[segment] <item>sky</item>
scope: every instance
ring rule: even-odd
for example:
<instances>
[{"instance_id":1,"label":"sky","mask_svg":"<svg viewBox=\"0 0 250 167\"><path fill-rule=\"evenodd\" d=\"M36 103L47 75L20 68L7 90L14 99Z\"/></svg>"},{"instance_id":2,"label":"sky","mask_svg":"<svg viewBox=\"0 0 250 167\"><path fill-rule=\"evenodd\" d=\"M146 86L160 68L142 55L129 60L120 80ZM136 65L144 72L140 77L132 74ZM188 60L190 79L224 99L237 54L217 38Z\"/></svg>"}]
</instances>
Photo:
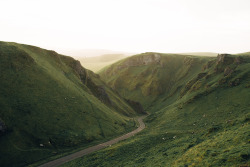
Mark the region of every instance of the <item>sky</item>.
<instances>
[{"instance_id":1,"label":"sky","mask_svg":"<svg viewBox=\"0 0 250 167\"><path fill-rule=\"evenodd\" d=\"M66 50L97 49L104 49L128 52L147 52L151 51L169 53L192 52L240 53L250 51L250 0L66 0L0 0L0 41L6 41L15 42L33 45L52 50L62 53Z\"/></svg>"}]
</instances>

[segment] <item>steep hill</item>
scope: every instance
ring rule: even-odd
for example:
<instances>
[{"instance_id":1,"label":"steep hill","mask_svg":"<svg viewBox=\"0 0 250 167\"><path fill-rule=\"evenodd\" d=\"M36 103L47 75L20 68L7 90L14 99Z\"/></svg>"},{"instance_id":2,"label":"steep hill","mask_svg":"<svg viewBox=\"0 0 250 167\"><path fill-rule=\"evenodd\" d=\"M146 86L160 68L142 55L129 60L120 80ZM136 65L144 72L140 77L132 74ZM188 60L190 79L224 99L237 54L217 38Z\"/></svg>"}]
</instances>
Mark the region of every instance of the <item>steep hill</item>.
<instances>
[{"instance_id":1,"label":"steep hill","mask_svg":"<svg viewBox=\"0 0 250 167\"><path fill-rule=\"evenodd\" d=\"M99 73L102 79L115 90L125 97L134 100L139 101L147 108L155 101L160 99L174 96L178 92L185 87L185 83L202 71L201 70L203 65L213 58L209 57L203 57L180 55L171 54L149 53L143 53L135 56L124 59L104 69Z\"/></svg>"},{"instance_id":2,"label":"steep hill","mask_svg":"<svg viewBox=\"0 0 250 167\"><path fill-rule=\"evenodd\" d=\"M0 156L0 166L24 166L30 163L55 155L59 154L76 146L86 146L92 143L118 135L135 127L132 117L137 114L132 107L137 107L138 104L130 106L128 102L113 91L100 80L99 76L81 66L79 62L70 57L57 54L56 52L47 50L32 46L6 42L0 42Z\"/></svg>"},{"instance_id":3,"label":"steep hill","mask_svg":"<svg viewBox=\"0 0 250 167\"><path fill-rule=\"evenodd\" d=\"M151 114L146 120L147 124L146 130L134 137L128 140L106 149L79 159L64 165L65 166L109 166L114 163L117 166L178 166L246 166L250 163L249 124L250 117L249 113L250 109L250 53L234 55L224 54L214 58L179 55L167 55L155 53L144 53L118 62L105 69L100 73L102 77L108 83L117 91L128 98L133 97L143 103Z\"/></svg>"}]
</instances>

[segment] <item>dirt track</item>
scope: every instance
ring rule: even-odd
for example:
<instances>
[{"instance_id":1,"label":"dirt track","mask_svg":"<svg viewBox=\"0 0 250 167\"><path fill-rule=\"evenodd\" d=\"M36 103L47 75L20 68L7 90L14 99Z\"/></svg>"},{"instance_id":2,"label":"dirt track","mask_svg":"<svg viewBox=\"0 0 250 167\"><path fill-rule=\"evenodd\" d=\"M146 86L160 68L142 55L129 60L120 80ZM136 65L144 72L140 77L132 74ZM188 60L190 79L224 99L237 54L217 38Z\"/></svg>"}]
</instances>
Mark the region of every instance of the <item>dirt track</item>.
<instances>
[{"instance_id":1,"label":"dirt track","mask_svg":"<svg viewBox=\"0 0 250 167\"><path fill-rule=\"evenodd\" d=\"M99 144L95 146L90 147L80 151L66 156L49 162L42 165L39 167L55 167L61 165L65 163L73 160L83 156L94 152L102 149L106 147L114 144L118 142L126 139L134 135L139 132L145 128L145 123L144 125L143 119L147 116L142 116L138 118L139 126L137 129L124 135L106 142L104 143Z\"/></svg>"}]
</instances>

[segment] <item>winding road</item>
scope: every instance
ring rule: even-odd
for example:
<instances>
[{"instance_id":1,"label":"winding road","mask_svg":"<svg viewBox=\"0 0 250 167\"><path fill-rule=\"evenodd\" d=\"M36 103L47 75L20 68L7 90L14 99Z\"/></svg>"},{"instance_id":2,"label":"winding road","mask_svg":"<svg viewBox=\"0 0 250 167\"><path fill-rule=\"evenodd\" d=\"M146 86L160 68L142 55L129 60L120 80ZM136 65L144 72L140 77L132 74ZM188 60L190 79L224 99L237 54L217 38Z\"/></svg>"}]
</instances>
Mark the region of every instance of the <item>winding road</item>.
<instances>
[{"instance_id":1,"label":"winding road","mask_svg":"<svg viewBox=\"0 0 250 167\"><path fill-rule=\"evenodd\" d=\"M85 155L89 154L102 149L106 147L114 144L118 142L126 139L132 136L133 136L144 129L145 127L145 123L144 125L143 119L148 115L145 115L138 118L139 126L138 128L124 135L106 142L90 147L80 151L66 156L49 162L42 165L39 167L56 167L65 163L81 157Z\"/></svg>"}]
</instances>

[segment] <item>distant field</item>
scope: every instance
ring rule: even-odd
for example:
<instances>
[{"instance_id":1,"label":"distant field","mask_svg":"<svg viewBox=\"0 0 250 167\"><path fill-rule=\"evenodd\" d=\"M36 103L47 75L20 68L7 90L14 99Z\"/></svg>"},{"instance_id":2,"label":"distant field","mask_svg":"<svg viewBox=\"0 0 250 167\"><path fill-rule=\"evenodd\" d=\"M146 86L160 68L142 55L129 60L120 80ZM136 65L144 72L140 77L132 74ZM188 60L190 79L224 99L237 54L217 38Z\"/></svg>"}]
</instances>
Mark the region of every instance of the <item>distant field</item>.
<instances>
[{"instance_id":1,"label":"distant field","mask_svg":"<svg viewBox=\"0 0 250 167\"><path fill-rule=\"evenodd\" d=\"M97 72L104 67L114 63L117 61L127 57L135 54L136 53L131 53L119 51L115 51L102 49L84 49L80 50L73 50L63 51L62 53L66 55L71 56L80 61L82 66L94 72Z\"/></svg>"},{"instance_id":2,"label":"distant field","mask_svg":"<svg viewBox=\"0 0 250 167\"><path fill-rule=\"evenodd\" d=\"M106 66L107 66L116 62L117 61L127 57L129 57L123 54L106 54L104 55L92 57L79 57L75 58L78 59L81 63L82 66L94 72L98 72L98 71Z\"/></svg>"},{"instance_id":3,"label":"distant field","mask_svg":"<svg viewBox=\"0 0 250 167\"><path fill-rule=\"evenodd\" d=\"M214 57L218 55L218 53L208 52L189 52L187 53L181 53L179 54L186 55L200 56L205 56Z\"/></svg>"}]
</instances>

